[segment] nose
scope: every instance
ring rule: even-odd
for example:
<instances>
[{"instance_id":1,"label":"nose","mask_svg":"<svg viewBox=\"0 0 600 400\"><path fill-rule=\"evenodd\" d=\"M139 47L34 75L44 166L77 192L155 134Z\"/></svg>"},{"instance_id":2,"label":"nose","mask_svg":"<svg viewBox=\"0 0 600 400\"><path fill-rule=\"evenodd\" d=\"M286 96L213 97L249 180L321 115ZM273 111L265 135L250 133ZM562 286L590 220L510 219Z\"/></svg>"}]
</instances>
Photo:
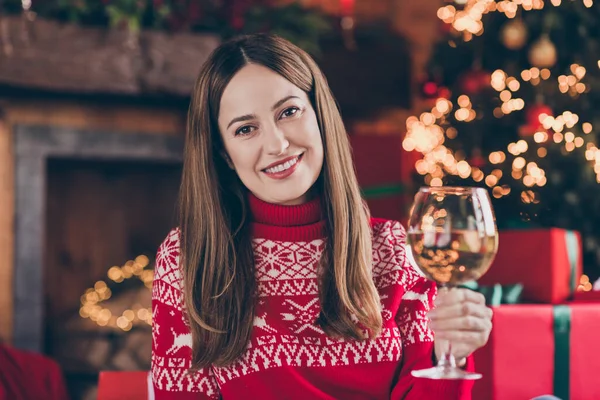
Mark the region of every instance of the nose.
<instances>
[{"instance_id":1,"label":"nose","mask_svg":"<svg viewBox=\"0 0 600 400\"><path fill-rule=\"evenodd\" d=\"M289 146L289 142L286 137L284 132L276 126L273 126L269 128L264 130L264 148L266 152L270 155L280 155L286 151Z\"/></svg>"}]
</instances>

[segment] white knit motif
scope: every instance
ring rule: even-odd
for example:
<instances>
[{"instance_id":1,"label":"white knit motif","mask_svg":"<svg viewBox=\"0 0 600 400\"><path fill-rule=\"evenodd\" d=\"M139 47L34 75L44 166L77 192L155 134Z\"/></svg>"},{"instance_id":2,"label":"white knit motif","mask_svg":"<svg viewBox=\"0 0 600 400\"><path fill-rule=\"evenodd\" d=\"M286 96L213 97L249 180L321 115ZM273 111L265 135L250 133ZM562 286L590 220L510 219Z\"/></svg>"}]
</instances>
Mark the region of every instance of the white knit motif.
<instances>
[{"instance_id":1,"label":"white knit motif","mask_svg":"<svg viewBox=\"0 0 600 400\"><path fill-rule=\"evenodd\" d=\"M254 339L243 357L228 367L214 368L215 376L221 385L232 379L241 377L252 373L283 366L300 367L329 367L362 364L378 362L398 362L402 356L402 342L398 328L385 329L382 335L374 340L356 341L334 340L324 337L304 337L293 335L276 335L262 336Z\"/></svg>"},{"instance_id":2,"label":"white knit motif","mask_svg":"<svg viewBox=\"0 0 600 400\"><path fill-rule=\"evenodd\" d=\"M191 333L188 332L183 334L177 334L173 328L171 328L171 332L172 332L174 337L172 346L166 351L166 355L172 355L177 353L177 352L185 347L192 348L192 340Z\"/></svg>"},{"instance_id":3,"label":"white knit motif","mask_svg":"<svg viewBox=\"0 0 600 400\"><path fill-rule=\"evenodd\" d=\"M253 240L255 259L255 275L257 280L259 301L254 319L254 329L246 351L237 361L226 367L208 369L191 377L180 372L190 366L190 359L177 358L177 352L191 343L185 335L174 335L173 343L167 352L171 357L162 358L153 355L153 375L168 389L189 387L213 394L218 392L216 378L221 385L235 378L281 366L302 367L321 367L363 364L377 362L399 362L402 358L403 346L433 340L432 334L428 327L426 315L433 294L426 289L426 285L414 285L424 280L407 264L404 248L405 232L399 223L387 221L373 226L373 279L380 293L384 327L381 336L368 340L329 339L315 322L320 310L318 297L317 270L325 243L322 239L308 242L285 242L261 239ZM164 263L157 263L153 293L154 299L182 311L181 276L178 267L179 236L177 230L165 243L161 252Z\"/></svg>"},{"instance_id":4,"label":"white knit motif","mask_svg":"<svg viewBox=\"0 0 600 400\"><path fill-rule=\"evenodd\" d=\"M302 306L295 301L287 298L282 304L289 309L290 313L281 313L282 319L285 321L290 321L292 324L292 329L294 333L299 334L306 331L312 331L320 334L324 334L322 329L315 325L315 321L320 311L319 299L315 297Z\"/></svg>"}]
</instances>

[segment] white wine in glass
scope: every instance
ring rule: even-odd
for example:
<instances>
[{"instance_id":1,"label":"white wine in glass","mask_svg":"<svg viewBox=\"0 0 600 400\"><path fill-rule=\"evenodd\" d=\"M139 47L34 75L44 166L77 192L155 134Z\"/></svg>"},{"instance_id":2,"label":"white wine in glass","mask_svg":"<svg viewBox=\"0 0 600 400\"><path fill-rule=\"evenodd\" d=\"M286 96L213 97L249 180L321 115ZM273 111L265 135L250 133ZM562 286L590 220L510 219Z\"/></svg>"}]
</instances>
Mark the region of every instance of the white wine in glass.
<instances>
[{"instance_id":1,"label":"white wine in glass","mask_svg":"<svg viewBox=\"0 0 600 400\"><path fill-rule=\"evenodd\" d=\"M417 265L427 278L437 283L440 290L448 290L465 282L479 279L489 268L496 254L498 246L498 236L493 209L487 190L483 188L459 187L424 187L416 194L407 229L407 241ZM411 372L413 376L434 379L480 379L482 374L467 372L457 367L451 352L451 343L448 343L446 351L435 367Z\"/></svg>"}]
</instances>

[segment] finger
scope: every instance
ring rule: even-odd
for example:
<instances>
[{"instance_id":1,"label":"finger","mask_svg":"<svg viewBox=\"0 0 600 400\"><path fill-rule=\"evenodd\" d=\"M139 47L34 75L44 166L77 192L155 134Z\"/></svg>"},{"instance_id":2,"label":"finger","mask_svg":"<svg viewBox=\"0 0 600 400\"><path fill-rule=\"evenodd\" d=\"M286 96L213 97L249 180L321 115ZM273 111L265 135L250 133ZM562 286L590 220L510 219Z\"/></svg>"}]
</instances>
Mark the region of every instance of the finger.
<instances>
[{"instance_id":1,"label":"finger","mask_svg":"<svg viewBox=\"0 0 600 400\"><path fill-rule=\"evenodd\" d=\"M469 302L477 304L485 304L485 297L481 293L473 291L469 289L460 288L456 288L446 292L440 291L436 297L434 301L435 306L440 306L443 304L453 304L458 303Z\"/></svg>"},{"instance_id":2,"label":"finger","mask_svg":"<svg viewBox=\"0 0 600 400\"><path fill-rule=\"evenodd\" d=\"M485 331L491 328L491 323L488 319L473 317L475 316L466 316L468 317L450 318L432 320L429 324L430 328L435 332L448 331Z\"/></svg>"},{"instance_id":3,"label":"finger","mask_svg":"<svg viewBox=\"0 0 600 400\"><path fill-rule=\"evenodd\" d=\"M488 307L486 307L486 318L490 320L490 323L493 317L493 312L492 308Z\"/></svg>"},{"instance_id":4,"label":"finger","mask_svg":"<svg viewBox=\"0 0 600 400\"><path fill-rule=\"evenodd\" d=\"M491 319L491 311L489 308L482 305L469 302L459 303L450 305L440 306L432 310L428 314L428 316L431 320L440 319L456 318L466 316L470 316L487 319Z\"/></svg>"},{"instance_id":5,"label":"finger","mask_svg":"<svg viewBox=\"0 0 600 400\"><path fill-rule=\"evenodd\" d=\"M452 353L456 360L459 360L463 358L467 357L475 351L476 349L471 345L460 343L456 344L452 344Z\"/></svg>"},{"instance_id":6,"label":"finger","mask_svg":"<svg viewBox=\"0 0 600 400\"><path fill-rule=\"evenodd\" d=\"M461 331L440 331L435 333L435 339L441 339L446 340L451 342L453 346L458 345L472 346L473 350L483 346L487 341L489 335L485 332Z\"/></svg>"}]
</instances>

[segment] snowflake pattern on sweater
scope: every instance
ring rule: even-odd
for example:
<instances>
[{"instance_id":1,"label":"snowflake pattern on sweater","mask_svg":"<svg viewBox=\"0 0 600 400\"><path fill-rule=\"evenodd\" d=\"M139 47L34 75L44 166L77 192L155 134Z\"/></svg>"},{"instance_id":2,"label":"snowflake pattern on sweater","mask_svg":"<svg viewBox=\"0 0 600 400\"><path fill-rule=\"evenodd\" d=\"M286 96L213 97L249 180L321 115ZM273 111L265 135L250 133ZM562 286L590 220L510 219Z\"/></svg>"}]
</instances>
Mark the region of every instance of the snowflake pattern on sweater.
<instances>
[{"instance_id":1,"label":"snowflake pattern on sweater","mask_svg":"<svg viewBox=\"0 0 600 400\"><path fill-rule=\"evenodd\" d=\"M323 239L291 242L260 238L254 238L255 272L259 293L252 336L244 355L229 366L207 368L192 374L186 372L191 364L191 337L183 316L182 279L179 267L179 230L172 230L161 246L157 255L153 293L153 344L152 371L156 399L246 398L253 387L262 392L261 398L365 398L367 394L371 398L404 398L412 390L417 398L465 398L459 394L449 397L421 397L413 390L414 380L401 366L430 367L433 336L428 327L426 314L433 303L435 287L419 275L407 261L405 251L405 230L398 222L373 219L373 278L381 298L383 329L379 337L362 341L328 338L315 322L320 310L317 280L317 268L324 246ZM350 391L365 390L355 397L337 392L338 387L319 388L318 378L310 379L313 373L335 377L336 371L352 376L360 374L378 374L379 378L372 391L358 386ZM289 378L290 372L302 375L300 387L312 386L308 392L269 397L263 388ZM450 390L465 392L455 385L440 387L440 393Z\"/></svg>"}]
</instances>

